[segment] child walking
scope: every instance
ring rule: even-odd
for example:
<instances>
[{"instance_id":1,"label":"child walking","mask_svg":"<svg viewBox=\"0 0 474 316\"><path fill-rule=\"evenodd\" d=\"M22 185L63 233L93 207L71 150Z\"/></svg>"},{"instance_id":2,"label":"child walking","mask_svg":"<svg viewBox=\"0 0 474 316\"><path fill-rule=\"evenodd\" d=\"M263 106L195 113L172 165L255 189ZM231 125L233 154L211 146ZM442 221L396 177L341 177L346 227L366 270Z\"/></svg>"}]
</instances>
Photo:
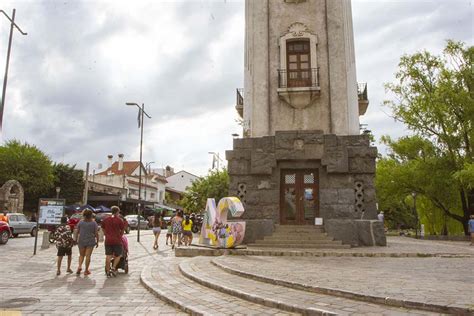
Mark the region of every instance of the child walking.
<instances>
[{"instance_id":1,"label":"child walking","mask_svg":"<svg viewBox=\"0 0 474 316\"><path fill-rule=\"evenodd\" d=\"M71 267L72 257L72 248L74 244L74 240L72 236L72 232L70 228L67 224L67 217L63 216L61 219L61 224L54 233L54 238L56 242L57 252L57 275L59 276L61 273L61 267L62 259L66 254L68 258L67 263L67 273L72 273Z\"/></svg>"},{"instance_id":2,"label":"child walking","mask_svg":"<svg viewBox=\"0 0 474 316\"><path fill-rule=\"evenodd\" d=\"M183 231L183 241L185 246L190 246L192 242L193 237L192 233L192 229L193 221L191 220L189 215L186 215L185 218L186 219L182 221Z\"/></svg>"},{"instance_id":3,"label":"child walking","mask_svg":"<svg viewBox=\"0 0 474 316\"><path fill-rule=\"evenodd\" d=\"M172 226L171 221L168 221L167 224L167 228L166 241L166 245L168 245L168 238L170 242L171 245L172 243Z\"/></svg>"}]
</instances>

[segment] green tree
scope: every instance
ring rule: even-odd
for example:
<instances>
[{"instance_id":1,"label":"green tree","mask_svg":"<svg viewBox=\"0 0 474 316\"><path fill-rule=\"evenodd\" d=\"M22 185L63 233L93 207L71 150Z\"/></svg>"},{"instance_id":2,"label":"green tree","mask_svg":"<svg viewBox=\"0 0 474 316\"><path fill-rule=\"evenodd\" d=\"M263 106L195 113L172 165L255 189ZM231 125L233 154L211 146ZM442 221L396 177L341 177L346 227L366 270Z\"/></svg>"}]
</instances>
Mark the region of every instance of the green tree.
<instances>
[{"instance_id":1,"label":"green tree","mask_svg":"<svg viewBox=\"0 0 474 316\"><path fill-rule=\"evenodd\" d=\"M22 143L16 140L7 141L3 146L0 146L0 184L12 179L19 181L24 188L25 196L25 210L37 208L38 198L43 194L49 191L53 185L54 179L53 169L50 158L36 147L26 143Z\"/></svg>"},{"instance_id":2,"label":"green tree","mask_svg":"<svg viewBox=\"0 0 474 316\"><path fill-rule=\"evenodd\" d=\"M457 198L458 194L456 181L447 167L448 163L445 159L438 157L435 146L430 142L418 136L407 136L395 141L383 136L382 141L388 145L390 151L388 157L380 159L377 163L376 185L379 204L379 209L384 211L390 227L394 228L400 225L407 227L414 227L418 219L425 224L427 232L439 234L448 230L453 233L459 233L462 226L448 219L444 210L439 207L438 202L442 202L444 207L456 217L460 218L462 214L460 202ZM414 212L413 192L417 194L417 213Z\"/></svg>"},{"instance_id":3,"label":"green tree","mask_svg":"<svg viewBox=\"0 0 474 316\"><path fill-rule=\"evenodd\" d=\"M187 212L199 213L205 210L206 203L208 198L214 198L217 204L220 199L228 195L229 183L229 176L227 170L223 169L222 171L212 171L205 177L195 180L182 199L179 203Z\"/></svg>"},{"instance_id":4,"label":"green tree","mask_svg":"<svg viewBox=\"0 0 474 316\"><path fill-rule=\"evenodd\" d=\"M55 163L53 166L53 171L55 178L53 187L49 191L48 196L56 196L56 192L55 188L58 187L60 188L60 198L66 199L66 204L72 204L76 203L81 202L84 190L84 171L75 169L76 165L72 165L60 163Z\"/></svg>"},{"instance_id":5,"label":"green tree","mask_svg":"<svg viewBox=\"0 0 474 316\"><path fill-rule=\"evenodd\" d=\"M385 85L394 98L384 103L391 108L396 119L406 124L416 136L395 142L386 137L385 141L393 151L392 157L407 176L406 181L399 181L400 186L425 197L447 216L461 223L466 234L468 217L473 214L474 194L472 187L472 180L466 180L472 172L473 157L472 142L474 138L474 89L474 78L471 67L474 61L474 47L466 47L463 43L448 41L446 48L441 56L435 56L425 51L401 58L395 82Z\"/></svg>"}]
</instances>

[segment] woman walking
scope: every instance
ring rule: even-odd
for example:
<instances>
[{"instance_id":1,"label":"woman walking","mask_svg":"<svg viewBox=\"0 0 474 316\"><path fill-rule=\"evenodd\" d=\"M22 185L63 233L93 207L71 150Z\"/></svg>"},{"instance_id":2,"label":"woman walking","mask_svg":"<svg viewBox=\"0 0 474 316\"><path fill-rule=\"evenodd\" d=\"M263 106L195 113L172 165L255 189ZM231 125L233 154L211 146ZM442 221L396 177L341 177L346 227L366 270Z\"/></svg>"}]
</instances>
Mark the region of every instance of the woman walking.
<instances>
[{"instance_id":1,"label":"woman walking","mask_svg":"<svg viewBox=\"0 0 474 316\"><path fill-rule=\"evenodd\" d=\"M93 214L91 210L87 209L83 211L83 220L80 221L77 227L78 231L78 235L77 240L80 254L79 259L79 263L78 268L76 274L80 276L82 269L82 265L85 257L85 270L84 275L92 274L89 269L91 259L91 255L94 247L94 245L97 249L99 240L98 231L98 227L97 223L93 219Z\"/></svg>"},{"instance_id":2,"label":"woman walking","mask_svg":"<svg viewBox=\"0 0 474 316\"><path fill-rule=\"evenodd\" d=\"M153 232L154 236L155 236L153 249L157 249L159 248L158 241L161 231L162 222L161 215L160 213L156 213L154 216L153 221Z\"/></svg>"},{"instance_id":3,"label":"woman walking","mask_svg":"<svg viewBox=\"0 0 474 316\"><path fill-rule=\"evenodd\" d=\"M176 248L175 247L176 242L178 239L178 247L181 243L181 240L183 215L182 211L181 210L177 212L177 214L173 217L172 222L172 232L173 236L172 241L172 249Z\"/></svg>"},{"instance_id":4,"label":"woman walking","mask_svg":"<svg viewBox=\"0 0 474 316\"><path fill-rule=\"evenodd\" d=\"M191 220L189 215L187 215L186 214L185 219L182 223L183 229L183 241L185 246L190 246L192 242L193 237L192 233L192 229L193 221Z\"/></svg>"}]
</instances>

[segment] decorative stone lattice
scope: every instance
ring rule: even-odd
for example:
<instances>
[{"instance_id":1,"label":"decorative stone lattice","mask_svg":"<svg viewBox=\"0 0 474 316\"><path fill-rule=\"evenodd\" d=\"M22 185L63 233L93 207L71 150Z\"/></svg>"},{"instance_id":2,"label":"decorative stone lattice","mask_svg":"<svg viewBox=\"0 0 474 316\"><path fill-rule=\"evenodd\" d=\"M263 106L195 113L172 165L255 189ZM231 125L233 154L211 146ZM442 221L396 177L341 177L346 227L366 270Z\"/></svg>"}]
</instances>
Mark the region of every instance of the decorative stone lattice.
<instances>
[{"instance_id":1,"label":"decorative stone lattice","mask_svg":"<svg viewBox=\"0 0 474 316\"><path fill-rule=\"evenodd\" d=\"M241 200L245 205L246 201L247 185L244 183L239 183L238 186L237 195L240 200Z\"/></svg>"},{"instance_id":2,"label":"decorative stone lattice","mask_svg":"<svg viewBox=\"0 0 474 316\"><path fill-rule=\"evenodd\" d=\"M362 181L356 181L355 184L355 211L358 212L363 212L365 211L364 194L364 186Z\"/></svg>"}]
</instances>

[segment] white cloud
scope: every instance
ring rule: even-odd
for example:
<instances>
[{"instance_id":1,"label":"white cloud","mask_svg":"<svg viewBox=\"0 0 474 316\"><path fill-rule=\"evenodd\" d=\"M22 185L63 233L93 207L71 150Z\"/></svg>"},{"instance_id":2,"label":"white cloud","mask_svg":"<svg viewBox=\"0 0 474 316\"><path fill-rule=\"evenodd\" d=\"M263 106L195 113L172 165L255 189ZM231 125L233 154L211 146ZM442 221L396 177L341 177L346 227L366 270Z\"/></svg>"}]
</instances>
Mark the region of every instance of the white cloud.
<instances>
[{"instance_id":1,"label":"white cloud","mask_svg":"<svg viewBox=\"0 0 474 316\"><path fill-rule=\"evenodd\" d=\"M86 162L105 163L107 154L125 153L127 159L138 159L139 131L136 125L136 110L125 106L126 101L144 103L153 118L145 122L144 161L156 161L156 167L169 165L201 175L206 173L211 164L210 151L218 151L224 158L224 151L232 148L232 134L241 130L235 122L235 88L243 86L244 1L205 0L159 1L144 0L140 1L25 1L3 0L2 9L9 13L14 6L17 10L16 22L29 34L22 37L17 31L14 35L4 122L3 139L16 138L36 145L50 155L53 160L74 163L83 168ZM399 136L406 133L405 128L384 113L390 111L380 106L385 96L382 83L391 81L401 55L423 49L439 53L449 37L473 44L472 24L473 14L471 0L438 1L434 0L409 1L353 0L353 6L357 65L359 82L368 82L370 103L368 113L360 119L379 137L384 134ZM6 19L0 16L0 73L3 78L5 50L9 25Z\"/></svg>"}]
</instances>

